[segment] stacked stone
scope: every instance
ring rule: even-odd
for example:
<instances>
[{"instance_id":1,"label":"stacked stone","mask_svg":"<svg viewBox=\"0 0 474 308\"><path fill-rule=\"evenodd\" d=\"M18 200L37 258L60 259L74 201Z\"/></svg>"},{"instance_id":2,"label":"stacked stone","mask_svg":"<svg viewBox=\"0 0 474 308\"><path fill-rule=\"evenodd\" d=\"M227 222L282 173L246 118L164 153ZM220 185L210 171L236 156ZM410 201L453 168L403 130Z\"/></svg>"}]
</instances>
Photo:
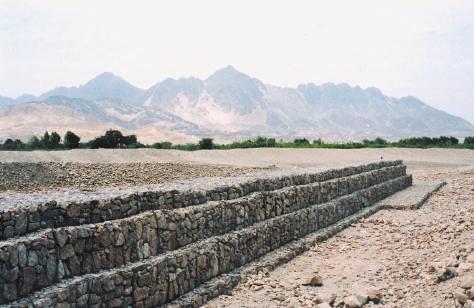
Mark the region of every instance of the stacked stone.
<instances>
[{"instance_id":1,"label":"stacked stone","mask_svg":"<svg viewBox=\"0 0 474 308\"><path fill-rule=\"evenodd\" d=\"M207 202L197 206L183 207L185 198L179 199L182 205L174 209L154 210L130 217L91 225L84 225L46 229L38 233L4 241L0 246L0 257L2 277L1 301L5 303L25 296L14 305L40 307L67 304L82 306L106 305L111 306L154 306L167 303L211 279L248 263L285 244L317 230L331 225L410 185L412 176L406 176L406 169L401 162L346 176L340 171L341 179L324 175L330 180L316 181L325 177L312 176L296 176L300 185L285 187L283 183L291 186L296 182L288 178L260 184L261 191L229 201ZM42 290L28 297L34 290Z\"/></svg>"},{"instance_id":2,"label":"stacked stone","mask_svg":"<svg viewBox=\"0 0 474 308\"><path fill-rule=\"evenodd\" d=\"M104 199L97 199L85 201L59 202L52 200L28 206L16 207L0 210L0 239L6 239L47 228L69 226L101 222L129 217L149 210L172 209L202 204L209 201L228 200L242 197L251 193L259 191L270 191L293 185L301 185L324 181L337 178L345 177L386 167L401 165L402 161L384 161L380 162L338 169L332 169L322 172L307 174L296 174L284 176L262 178L204 190L190 191L184 191L172 189L165 191L143 191L136 193Z\"/></svg>"}]
</instances>

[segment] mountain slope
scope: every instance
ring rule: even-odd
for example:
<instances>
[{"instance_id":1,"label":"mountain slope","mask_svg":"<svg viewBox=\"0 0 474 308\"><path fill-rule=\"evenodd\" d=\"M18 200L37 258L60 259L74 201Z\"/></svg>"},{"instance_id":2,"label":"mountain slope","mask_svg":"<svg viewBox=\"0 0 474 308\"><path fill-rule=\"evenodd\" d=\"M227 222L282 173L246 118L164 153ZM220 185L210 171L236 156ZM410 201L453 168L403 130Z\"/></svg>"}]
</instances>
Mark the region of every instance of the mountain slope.
<instances>
[{"instance_id":1,"label":"mountain slope","mask_svg":"<svg viewBox=\"0 0 474 308\"><path fill-rule=\"evenodd\" d=\"M0 107L5 106L7 106L15 103L15 100L11 98L3 96L0 96Z\"/></svg>"},{"instance_id":2,"label":"mountain slope","mask_svg":"<svg viewBox=\"0 0 474 308\"><path fill-rule=\"evenodd\" d=\"M284 139L298 137L321 138L339 141L360 140L378 136L391 139L424 135L430 136L449 135L461 137L474 134L474 126L467 121L431 107L414 97L409 96L398 99L384 95L379 89L372 87L364 89L343 84L328 83L320 85L309 83L292 88L269 85L238 71L232 65L219 70L204 80L195 78L167 79L158 83L146 90L140 90L119 77L109 73L103 73L81 87L57 88L42 95L34 101L32 96L25 97L22 104L18 98L13 106L10 99L6 99L2 107L0 99L0 121L12 124L10 128L3 126L0 138L41 132L52 127L68 129L68 125L95 132L109 126L137 133L140 139L146 142L158 141L165 136L172 136L178 140L194 140L206 136L211 136L221 141L265 135ZM77 114L80 125L75 123L73 117L59 118L60 113ZM10 121L9 116L15 118L15 122Z\"/></svg>"},{"instance_id":3,"label":"mountain slope","mask_svg":"<svg viewBox=\"0 0 474 308\"><path fill-rule=\"evenodd\" d=\"M144 91L132 85L120 77L108 72L99 75L85 84L78 87L59 87L47 92L40 96L39 100L43 100L53 96L64 96L72 98L79 98L87 100L95 100L105 98L111 98L120 99L124 101L133 102L139 99L143 92Z\"/></svg>"}]
</instances>

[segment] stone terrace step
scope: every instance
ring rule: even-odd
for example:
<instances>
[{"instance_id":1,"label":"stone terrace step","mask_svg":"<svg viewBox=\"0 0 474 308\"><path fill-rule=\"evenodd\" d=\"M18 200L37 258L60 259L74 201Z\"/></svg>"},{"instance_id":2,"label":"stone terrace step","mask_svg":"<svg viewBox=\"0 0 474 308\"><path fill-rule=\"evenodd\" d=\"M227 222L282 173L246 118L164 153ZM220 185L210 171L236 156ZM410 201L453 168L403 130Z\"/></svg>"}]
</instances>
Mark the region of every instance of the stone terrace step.
<instances>
[{"instance_id":1,"label":"stone terrace step","mask_svg":"<svg viewBox=\"0 0 474 308\"><path fill-rule=\"evenodd\" d=\"M202 239L227 233L273 217L289 213L373 186L406 174L406 166L398 165L322 182L284 188L274 191L254 193L245 197L228 201L210 202L203 205L177 209L152 211L124 219L91 225L85 225L53 229L6 241L0 244L0 260L6 272L14 271L15 275L6 277L4 282L9 285L7 296L13 296L12 289L16 286L16 296L24 296L33 291L70 277L112 268L160 254L168 250L172 250ZM18 253L18 259L10 257Z\"/></svg>"},{"instance_id":2,"label":"stone terrace step","mask_svg":"<svg viewBox=\"0 0 474 308\"><path fill-rule=\"evenodd\" d=\"M186 293L210 279L233 270L250 262L283 245L315 231L329 226L410 185L412 180L410 176L405 175L338 198L329 202L312 206L259 222L249 227L196 242L179 249L172 251L115 269L103 271L95 274L88 274L64 281L12 304L16 307L52 307L58 304L97 307L102 305L114 307L131 305L151 307L164 304Z\"/></svg>"},{"instance_id":3,"label":"stone terrace step","mask_svg":"<svg viewBox=\"0 0 474 308\"><path fill-rule=\"evenodd\" d=\"M307 174L296 173L289 171L268 173L263 178L258 175L221 179L224 184L217 187L209 187L206 179L191 190L187 189L191 182L184 185L173 186L163 190L151 190L141 189L134 193L123 194L118 191L104 195L108 197L97 198L96 194L92 193L59 202L41 197L41 202L30 201L23 205L13 197L0 202L0 239L6 239L51 227L60 227L102 222L128 217L151 210L178 208L194 205L202 204L209 201L225 200L238 198L253 192L274 190L293 185L301 185L343 177L386 167L400 165L402 161L382 161L351 167L333 169Z\"/></svg>"}]
</instances>

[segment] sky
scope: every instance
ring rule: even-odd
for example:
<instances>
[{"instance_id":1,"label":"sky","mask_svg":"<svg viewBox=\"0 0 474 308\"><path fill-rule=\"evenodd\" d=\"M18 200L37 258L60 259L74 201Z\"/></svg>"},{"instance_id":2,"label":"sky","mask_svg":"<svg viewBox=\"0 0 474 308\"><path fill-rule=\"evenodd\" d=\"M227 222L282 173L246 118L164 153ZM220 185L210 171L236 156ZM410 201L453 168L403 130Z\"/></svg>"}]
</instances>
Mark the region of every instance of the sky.
<instances>
[{"instance_id":1,"label":"sky","mask_svg":"<svg viewBox=\"0 0 474 308\"><path fill-rule=\"evenodd\" d=\"M363 87L376 86L386 94L395 97L414 95L430 105L462 117L474 123L474 1L447 0L443 1L431 0L286 1L208 0L143 1L35 0L0 0L0 95L15 97L25 93L38 95L58 86L71 86L83 84L102 72L109 71L121 76L138 87L147 88L166 78L193 77L205 78L218 69L230 65L247 74L273 85L294 87L302 83L343 82Z\"/></svg>"}]
</instances>

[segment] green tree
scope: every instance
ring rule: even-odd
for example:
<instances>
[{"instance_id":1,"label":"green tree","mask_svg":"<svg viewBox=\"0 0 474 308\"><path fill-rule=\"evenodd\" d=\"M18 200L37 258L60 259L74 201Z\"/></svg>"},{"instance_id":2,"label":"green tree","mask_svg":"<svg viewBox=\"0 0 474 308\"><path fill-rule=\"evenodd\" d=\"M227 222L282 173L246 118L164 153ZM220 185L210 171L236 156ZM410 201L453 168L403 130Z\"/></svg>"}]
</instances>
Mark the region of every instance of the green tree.
<instances>
[{"instance_id":1,"label":"green tree","mask_svg":"<svg viewBox=\"0 0 474 308\"><path fill-rule=\"evenodd\" d=\"M132 147L136 147L139 145L137 139L135 135L124 136L120 131L110 129L102 136L96 138L89 143L91 148L117 148Z\"/></svg>"},{"instance_id":2,"label":"green tree","mask_svg":"<svg viewBox=\"0 0 474 308\"><path fill-rule=\"evenodd\" d=\"M64 146L69 149L74 149L79 147L80 137L70 131L67 131L64 137Z\"/></svg>"},{"instance_id":3,"label":"green tree","mask_svg":"<svg viewBox=\"0 0 474 308\"><path fill-rule=\"evenodd\" d=\"M36 136L34 136L34 135L30 137L27 143L27 147L30 149L37 149L41 148L41 143L40 139Z\"/></svg>"},{"instance_id":4,"label":"green tree","mask_svg":"<svg viewBox=\"0 0 474 308\"><path fill-rule=\"evenodd\" d=\"M474 145L474 136L467 136L466 138L465 136L464 143L466 145Z\"/></svg>"},{"instance_id":5,"label":"green tree","mask_svg":"<svg viewBox=\"0 0 474 308\"><path fill-rule=\"evenodd\" d=\"M41 139L41 146L46 149L49 149L51 145L50 140L50 136L48 132L49 131L46 131Z\"/></svg>"},{"instance_id":6,"label":"green tree","mask_svg":"<svg viewBox=\"0 0 474 308\"><path fill-rule=\"evenodd\" d=\"M14 141L11 139L9 138L5 140L2 147L4 148L2 149L9 150L13 150L14 148Z\"/></svg>"},{"instance_id":7,"label":"green tree","mask_svg":"<svg viewBox=\"0 0 474 308\"><path fill-rule=\"evenodd\" d=\"M60 135L56 132L52 132L50 136L50 148L55 149L59 148L60 146L61 139Z\"/></svg>"},{"instance_id":8,"label":"green tree","mask_svg":"<svg viewBox=\"0 0 474 308\"><path fill-rule=\"evenodd\" d=\"M136 135L127 135L129 136L124 136L122 142L128 147L137 147L138 145L138 141Z\"/></svg>"}]
</instances>

